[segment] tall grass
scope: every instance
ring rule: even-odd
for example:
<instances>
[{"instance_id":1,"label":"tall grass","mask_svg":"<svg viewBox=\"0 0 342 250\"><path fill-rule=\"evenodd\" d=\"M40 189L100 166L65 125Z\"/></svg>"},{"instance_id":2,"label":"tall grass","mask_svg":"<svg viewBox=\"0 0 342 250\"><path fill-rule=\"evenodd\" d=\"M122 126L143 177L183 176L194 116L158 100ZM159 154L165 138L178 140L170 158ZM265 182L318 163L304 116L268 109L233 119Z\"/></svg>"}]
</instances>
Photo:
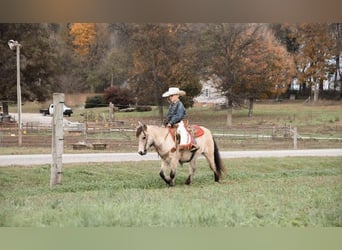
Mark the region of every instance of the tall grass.
<instances>
[{"instance_id":1,"label":"tall grass","mask_svg":"<svg viewBox=\"0 0 342 250\"><path fill-rule=\"evenodd\" d=\"M226 227L239 226L321 227L342 226L342 157L320 158L298 157L294 158L234 159L225 161L228 172L221 184L216 184L212 173L204 160L198 161L198 168L192 186L184 186L188 171L186 165L178 168L175 188L168 188L158 175L159 162L67 165L63 166L63 184L54 188L49 188L50 166L20 167L0 168L0 225L8 227L53 227L148 226L154 227L203 226L222 226Z\"/></svg>"}]
</instances>

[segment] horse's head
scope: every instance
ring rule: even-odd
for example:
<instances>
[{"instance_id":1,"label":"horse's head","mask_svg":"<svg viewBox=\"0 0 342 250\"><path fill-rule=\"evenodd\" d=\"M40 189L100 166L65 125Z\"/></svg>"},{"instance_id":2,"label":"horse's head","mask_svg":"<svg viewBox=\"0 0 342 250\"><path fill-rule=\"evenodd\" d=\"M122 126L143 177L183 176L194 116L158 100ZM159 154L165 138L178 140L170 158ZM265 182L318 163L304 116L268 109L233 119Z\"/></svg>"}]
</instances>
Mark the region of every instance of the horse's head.
<instances>
[{"instance_id":1,"label":"horse's head","mask_svg":"<svg viewBox=\"0 0 342 250\"><path fill-rule=\"evenodd\" d=\"M138 144L139 142L138 149L138 153L141 155L145 155L147 154L147 150L153 145L153 142L151 138L149 138L149 135L147 130L147 126L139 121L139 123L136 130L136 136L138 139Z\"/></svg>"}]
</instances>

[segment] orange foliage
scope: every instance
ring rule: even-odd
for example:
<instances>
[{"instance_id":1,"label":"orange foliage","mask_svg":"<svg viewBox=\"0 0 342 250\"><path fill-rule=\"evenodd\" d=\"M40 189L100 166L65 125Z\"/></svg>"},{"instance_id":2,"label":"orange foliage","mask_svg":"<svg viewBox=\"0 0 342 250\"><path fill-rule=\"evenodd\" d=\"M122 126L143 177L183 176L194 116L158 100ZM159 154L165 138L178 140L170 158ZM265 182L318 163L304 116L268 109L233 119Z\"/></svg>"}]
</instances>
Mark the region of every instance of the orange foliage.
<instances>
[{"instance_id":1,"label":"orange foliage","mask_svg":"<svg viewBox=\"0 0 342 250\"><path fill-rule=\"evenodd\" d=\"M96 34L96 25L93 23L72 23L71 26L70 31L70 35L73 36L72 45L73 43L76 53L82 56L89 54L90 47L94 41Z\"/></svg>"},{"instance_id":2,"label":"orange foliage","mask_svg":"<svg viewBox=\"0 0 342 250\"><path fill-rule=\"evenodd\" d=\"M256 34L254 34L255 39L252 45L248 47L247 51L248 57L243 58L241 59L240 78L242 85L236 86L236 92L244 93L249 96L253 96L259 98L266 97L273 93L283 93L290 82L294 73L294 64L292 56L288 54L285 48L277 41L272 33L267 29L262 29ZM247 31L246 35L250 35Z\"/></svg>"}]
</instances>

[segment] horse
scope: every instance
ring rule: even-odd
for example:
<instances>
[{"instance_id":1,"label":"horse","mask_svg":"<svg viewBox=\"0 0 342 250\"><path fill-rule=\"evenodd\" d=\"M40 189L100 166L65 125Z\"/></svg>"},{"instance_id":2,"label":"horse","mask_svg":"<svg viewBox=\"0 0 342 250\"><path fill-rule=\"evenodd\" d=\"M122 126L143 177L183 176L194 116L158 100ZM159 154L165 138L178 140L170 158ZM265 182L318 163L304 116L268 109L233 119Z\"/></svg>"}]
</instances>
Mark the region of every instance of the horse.
<instances>
[{"instance_id":1,"label":"horse","mask_svg":"<svg viewBox=\"0 0 342 250\"><path fill-rule=\"evenodd\" d=\"M160 177L170 186L175 186L175 177L178 164L189 163L189 174L185 184L190 186L196 169L196 160L200 155L204 155L208 162L210 167L214 174L214 178L215 182L219 182L225 171L225 168L222 162L217 145L209 129L202 126L197 126L197 129L202 132L200 136L194 138L199 149L193 152L188 149L180 149L180 148L172 132L172 128L169 128L152 125L147 125L140 122L136 129L136 136L138 140L138 153L145 156L150 148L154 148L160 157L161 161ZM166 176L166 171L169 166L170 172L169 176Z\"/></svg>"}]
</instances>

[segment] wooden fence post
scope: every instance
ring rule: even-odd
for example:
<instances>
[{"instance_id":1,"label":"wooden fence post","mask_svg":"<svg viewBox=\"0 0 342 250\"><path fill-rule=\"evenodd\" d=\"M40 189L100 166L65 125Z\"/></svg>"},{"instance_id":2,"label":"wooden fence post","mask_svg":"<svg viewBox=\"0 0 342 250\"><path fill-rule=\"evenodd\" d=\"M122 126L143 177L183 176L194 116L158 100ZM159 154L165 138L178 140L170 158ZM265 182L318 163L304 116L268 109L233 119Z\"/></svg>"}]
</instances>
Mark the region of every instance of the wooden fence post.
<instances>
[{"instance_id":1,"label":"wooden fence post","mask_svg":"<svg viewBox=\"0 0 342 250\"><path fill-rule=\"evenodd\" d=\"M298 138L297 127L294 127L293 132L293 144L295 151L297 148L297 140Z\"/></svg>"},{"instance_id":2,"label":"wooden fence post","mask_svg":"<svg viewBox=\"0 0 342 250\"><path fill-rule=\"evenodd\" d=\"M52 124L52 161L51 165L50 188L57 184L61 184L62 178L62 158L64 141L63 122L63 115L64 97L64 93L53 93L53 100L54 108Z\"/></svg>"}]
</instances>

